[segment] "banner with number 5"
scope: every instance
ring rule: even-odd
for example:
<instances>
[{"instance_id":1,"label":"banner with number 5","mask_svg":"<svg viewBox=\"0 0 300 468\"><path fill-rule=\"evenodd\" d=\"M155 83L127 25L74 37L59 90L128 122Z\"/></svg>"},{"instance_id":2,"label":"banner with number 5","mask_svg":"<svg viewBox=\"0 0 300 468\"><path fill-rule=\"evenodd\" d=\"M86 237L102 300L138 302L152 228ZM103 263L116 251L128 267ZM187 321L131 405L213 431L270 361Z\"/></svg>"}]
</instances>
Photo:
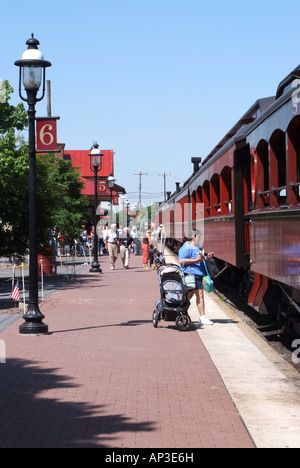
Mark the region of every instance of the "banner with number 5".
<instances>
[{"instance_id":1,"label":"banner with number 5","mask_svg":"<svg viewBox=\"0 0 300 468\"><path fill-rule=\"evenodd\" d=\"M58 151L57 144L57 121L60 117L36 117L36 151L40 153L56 152Z\"/></svg>"}]
</instances>

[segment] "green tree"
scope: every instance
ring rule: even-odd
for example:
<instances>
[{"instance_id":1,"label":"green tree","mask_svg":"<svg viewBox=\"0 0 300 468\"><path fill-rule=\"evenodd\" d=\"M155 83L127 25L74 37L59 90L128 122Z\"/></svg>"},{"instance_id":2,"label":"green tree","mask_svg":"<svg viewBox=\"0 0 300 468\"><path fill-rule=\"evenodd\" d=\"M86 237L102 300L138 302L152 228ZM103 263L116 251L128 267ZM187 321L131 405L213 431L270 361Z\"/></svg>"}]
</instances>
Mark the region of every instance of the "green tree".
<instances>
[{"instance_id":1,"label":"green tree","mask_svg":"<svg viewBox=\"0 0 300 468\"><path fill-rule=\"evenodd\" d=\"M10 96L14 89L5 80L4 97L3 94L0 104L0 252L7 250L11 253L17 251L28 237L28 216L23 215L25 201L28 205L28 147L19 136L17 132L24 130L27 124L27 114L22 103L17 106L10 105ZM24 249L21 249L23 254ZM27 195L25 192L27 188Z\"/></svg>"},{"instance_id":2,"label":"green tree","mask_svg":"<svg viewBox=\"0 0 300 468\"><path fill-rule=\"evenodd\" d=\"M27 127L27 114L22 103L17 106L11 106L9 102L13 89L5 81L5 99L1 98L0 107L0 254L11 254L15 252L21 255L27 250L29 242L29 215L28 211L29 173L28 145L18 133ZM81 223L85 221L87 202L85 197L81 195L82 184L79 178L79 172L71 166L70 162L58 159L53 155L37 155L37 189L38 211L38 240L40 245L49 245L49 229L58 229L67 237L75 238L80 231Z\"/></svg>"},{"instance_id":3,"label":"green tree","mask_svg":"<svg viewBox=\"0 0 300 468\"><path fill-rule=\"evenodd\" d=\"M84 184L80 180L80 174L78 169L73 167L70 161L66 161L58 158L54 155L49 154L47 155L41 155L38 162L38 169L42 163L48 172L48 178L46 173L40 177L40 183L44 185L44 175L51 189L51 207L49 207L49 202L45 198L43 204L50 209L51 224L48 220L48 228L50 227L61 233L64 237L73 239L79 236L81 229L81 225L86 221L88 201L86 197L81 194ZM43 206L39 206L43 210Z\"/></svg>"}]
</instances>

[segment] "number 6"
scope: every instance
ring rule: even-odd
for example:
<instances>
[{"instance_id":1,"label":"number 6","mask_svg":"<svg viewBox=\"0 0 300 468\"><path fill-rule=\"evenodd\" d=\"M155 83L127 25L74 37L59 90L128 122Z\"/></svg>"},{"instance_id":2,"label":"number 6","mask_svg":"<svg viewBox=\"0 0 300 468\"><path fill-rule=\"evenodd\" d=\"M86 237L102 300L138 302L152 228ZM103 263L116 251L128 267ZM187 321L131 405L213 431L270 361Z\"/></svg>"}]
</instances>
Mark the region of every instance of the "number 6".
<instances>
[{"instance_id":1,"label":"number 6","mask_svg":"<svg viewBox=\"0 0 300 468\"><path fill-rule=\"evenodd\" d=\"M50 132L52 129L53 131L53 126L49 124L47 124L43 126L40 131L40 139L42 143L42 144L47 146L52 144L54 140L54 136ZM44 138L48 136L49 138L49 142L46 142ZM49 130L48 132L46 132L46 128L50 129Z\"/></svg>"}]
</instances>

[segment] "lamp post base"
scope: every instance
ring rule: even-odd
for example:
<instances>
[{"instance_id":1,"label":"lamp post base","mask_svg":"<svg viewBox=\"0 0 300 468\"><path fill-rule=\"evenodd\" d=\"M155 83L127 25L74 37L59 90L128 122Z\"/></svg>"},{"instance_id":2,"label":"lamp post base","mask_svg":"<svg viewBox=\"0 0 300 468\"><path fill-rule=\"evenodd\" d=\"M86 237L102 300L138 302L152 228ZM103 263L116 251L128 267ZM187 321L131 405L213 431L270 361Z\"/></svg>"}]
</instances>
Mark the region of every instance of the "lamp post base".
<instances>
[{"instance_id":1,"label":"lamp post base","mask_svg":"<svg viewBox=\"0 0 300 468\"><path fill-rule=\"evenodd\" d=\"M19 328L19 335L42 335L48 334L48 326L41 321L44 319L44 315L40 311L38 305L34 304L29 304L28 312L22 317L25 321Z\"/></svg>"},{"instance_id":2,"label":"lamp post base","mask_svg":"<svg viewBox=\"0 0 300 468\"><path fill-rule=\"evenodd\" d=\"M102 273L102 271L99 264L97 262L93 262L92 265L91 269L89 271L92 273Z\"/></svg>"}]
</instances>

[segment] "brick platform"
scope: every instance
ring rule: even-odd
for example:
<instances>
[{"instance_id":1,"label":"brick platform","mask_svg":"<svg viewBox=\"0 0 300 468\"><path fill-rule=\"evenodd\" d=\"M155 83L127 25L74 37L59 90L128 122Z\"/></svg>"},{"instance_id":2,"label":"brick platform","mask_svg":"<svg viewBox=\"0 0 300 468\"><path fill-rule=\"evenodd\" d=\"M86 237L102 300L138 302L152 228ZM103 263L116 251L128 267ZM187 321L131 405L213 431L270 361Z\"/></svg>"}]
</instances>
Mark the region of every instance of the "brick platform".
<instances>
[{"instance_id":1,"label":"brick platform","mask_svg":"<svg viewBox=\"0 0 300 468\"><path fill-rule=\"evenodd\" d=\"M116 270L110 271L108 257L100 257L103 275L91 274L86 270L64 288L53 293L40 307L49 326L49 335L37 337L20 336L17 331L22 319L0 334L0 338L6 342L7 362L0 365L0 418L1 422L0 447L85 447L134 448L255 447L213 363L196 331L180 333L173 322L161 322L156 330L152 325L152 314L155 302L160 297L156 272L142 272L142 257L131 256L131 269L124 271L118 258Z\"/></svg>"}]
</instances>

